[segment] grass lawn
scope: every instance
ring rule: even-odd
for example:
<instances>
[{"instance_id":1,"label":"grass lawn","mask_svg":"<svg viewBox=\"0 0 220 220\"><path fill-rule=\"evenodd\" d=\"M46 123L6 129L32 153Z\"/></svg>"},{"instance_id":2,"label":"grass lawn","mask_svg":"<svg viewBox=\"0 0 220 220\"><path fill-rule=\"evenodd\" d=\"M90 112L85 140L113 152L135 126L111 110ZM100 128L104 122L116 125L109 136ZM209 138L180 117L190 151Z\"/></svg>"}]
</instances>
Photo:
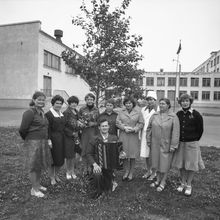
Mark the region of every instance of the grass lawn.
<instances>
[{"instance_id":1,"label":"grass lawn","mask_svg":"<svg viewBox=\"0 0 220 220\"><path fill-rule=\"evenodd\" d=\"M220 149L212 148L202 147L202 155L206 166L205 170L199 172L196 176L193 183L193 196L187 197L182 194L177 193L175 189L178 183L178 175L176 171L171 171L168 179L167 186L163 192L159 193L150 187L149 182L141 178L143 171L141 167L141 161L138 161L135 173L135 179L131 182L121 182L122 171L116 172L116 178L119 185L109 196L94 200L90 199L86 191L86 186L84 178L80 175L81 163L78 167L78 180L72 181L65 180L65 172L62 168L60 175L62 183L52 187L45 172L42 177L42 185L48 187L47 198L40 199L30 196L30 183L23 166L25 158L22 149L22 141L19 136L16 128L0 128L0 167L1 173L0 178L0 219L20 219L24 220L45 219L111 219L189 219L204 219L208 220L215 219L220 219Z\"/></svg>"}]
</instances>

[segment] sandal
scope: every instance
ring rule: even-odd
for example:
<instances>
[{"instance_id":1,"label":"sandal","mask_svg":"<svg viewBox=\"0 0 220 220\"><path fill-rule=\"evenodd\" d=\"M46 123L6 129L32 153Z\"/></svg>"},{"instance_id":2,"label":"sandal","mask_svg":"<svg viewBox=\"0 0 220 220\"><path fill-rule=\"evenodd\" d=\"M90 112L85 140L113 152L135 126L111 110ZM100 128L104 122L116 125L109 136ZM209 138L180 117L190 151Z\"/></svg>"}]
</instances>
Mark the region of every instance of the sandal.
<instances>
[{"instance_id":1,"label":"sandal","mask_svg":"<svg viewBox=\"0 0 220 220\"><path fill-rule=\"evenodd\" d=\"M152 172L153 171L149 171L145 173L142 177L142 178L147 179L151 176Z\"/></svg>"},{"instance_id":2,"label":"sandal","mask_svg":"<svg viewBox=\"0 0 220 220\"><path fill-rule=\"evenodd\" d=\"M166 186L161 184L157 187L156 191L158 192L162 192L164 189L165 187Z\"/></svg>"},{"instance_id":3,"label":"sandal","mask_svg":"<svg viewBox=\"0 0 220 220\"><path fill-rule=\"evenodd\" d=\"M151 182L150 187L158 187L159 186L159 182L156 181L152 183Z\"/></svg>"},{"instance_id":4,"label":"sandal","mask_svg":"<svg viewBox=\"0 0 220 220\"><path fill-rule=\"evenodd\" d=\"M147 179L150 181L154 180L154 179L156 176L156 174L151 174L149 178Z\"/></svg>"}]
</instances>

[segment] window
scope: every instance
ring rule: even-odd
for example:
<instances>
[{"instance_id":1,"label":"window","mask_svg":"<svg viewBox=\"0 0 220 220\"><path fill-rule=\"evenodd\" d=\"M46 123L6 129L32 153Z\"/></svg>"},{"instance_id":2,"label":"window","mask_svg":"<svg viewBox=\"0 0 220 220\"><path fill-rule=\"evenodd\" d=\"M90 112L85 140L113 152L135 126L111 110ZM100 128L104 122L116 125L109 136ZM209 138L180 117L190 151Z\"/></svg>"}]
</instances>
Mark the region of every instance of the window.
<instances>
[{"instance_id":1,"label":"window","mask_svg":"<svg viewBox=\"0 0 220 220\"><path fill-rule=\"evenodd\" d=\"M187 85L187 78L183 77L185 78L180 78L180 86L182 86L186 87Z\"/></svg>"},{"instance_id":2,"label":"window","mask_svg":"<svg viewBox=\"0 0 220 220\"><path fill-rule=\"evenodd\" d=\"M180 90L179 93L179 98L182 94L186 94L188 92L186 91Z\"/></svg>"},{"instance_id":3,"label":"window","mask_svg":"<svg viewBox=\"0 0 220 220\"><path fill-rule=\"evenodd\" d=\"M220 87L220 78L214 78L214 87Z\"/></svg>"},{"instance_id":4,"label":"window","mask_svg":"<svg viewBox=\"0 0 220 220\"><path fill-rule=\"evenodd\" d=\"M194 100L198 100L198 91L191 91L190 93Z\"/></svg>"},{"instance_id":5,"label":"window","mask_svg":"<svg viewBox=\"0 0 220 220\"><path fill-rule=\"evenodd\" d=\"M205 87L210 87L210 85L211 79L209 78L202 78L202 86Z\"/></svg>"},{"instance_id":6,"label":"window","mask_svg":"<svg viewBox=\"0 0 220 220\"><path fill-rule=\"evenodd\" d=\"M137 82L139 86L143 86L143 78L141 78L137 80Z\"/></svg>"},{"instance_id":7,"label":"window","mask_svg":"<svg viewBox=\"0 0 220 220\"><path fill-rule=\"evenodd\" d=\"M175 86L176 84L176 78L174 77L168 77L168 86Z\"/></svg>"},{"instance_id":8,"label":"window","mask_svg":"<svg viewBox=\"0 0 220 220\"><path fill-rule=\"evenodd\" d=\"M157 99L160 100L160 99L165 97L165 91L163 90L157 90Z\"/></svg>"},{"instance_id":9,"label":"window","mask_svg":"<svg viewBox=\"0 0 220 220\"><path fill-rule=\"evenodd\" d=\"M211 67L213 67L213 59L211 62Z\"/></svg>"},{"instance_id":10,"label":"window","mask_svg":"<svg viewBox=\"0 0 220 220\"><path fill-rule=\"evenodd\" d=\"M214 91L214 100L220 100L220 91Z\"/></svg>"},{"instance_id":11,"label":"window","mask_svg":"<svg viewBox=\"0 0 220 220\"><path fill-rule=\"evenodd\" d=\"M170 99L170 101L174 100L175 96L175 91L173 90L168 90L168 99Z\"/></svg>"},{"instance_id":12,"label":"window","mask_svg":"<svg viewBox=\"0 0 220 220\"><path fill-rule=\"evenodd\" d=\"M154 86L154 78L152 77L146 77L146 86Z\"/></svg>"},{"instance_id":13,"label":"window","mask_svg":"<svg viewBox=\"0 0 220 220\"><path fill-rule=\"evenodd\" d=\"M65 73L74 74L75 74L75 70L71 67L66 64L65 67Z\"/></svg>"},{"instance_id":14,"label":"window","mask_svg":"<svg viewBox=\"0 0 220 220\"><path fill-rule=\"evenodd\" d=\"M191 86L196 87L200 86L199 85L199 78L191 78Z\"/></svg>"},{"instance_id":15,"label":"window","mask_svg":"<svg viewBox=\"0 0 220 220\"><path fill-rule=\"evenodd\" d=\"M60 70L60 57L57 56L49 52L44 50L44 65L51 68L55 69Z\"/></svg>"},{"instance_id":16,"label":"window","mask_svg":"<svg viewBox=\"0 0 220 220\"><path fill-rule=\"evenodd\" d=\"M210 100L210 91L202 91L202 100Z\"/></svg>"},{"instance_id":17,"label":"window","mask_svg":"<svg viewBox=\"0 0 220 220\"><path fill-rule=\"evenodd\" d=\"M216 72L219 72L219 68L217 68Z\"/></svg>"},{"instance_id":18,"label":"window","mask_svg":"<svg viewBox=\"0 0 220 220\"><path fill-rule=\"evenodd\" d=\"M216 63L219 64L219 56L217 56L217 58Z\"/></svg>"},{"instance_id":19,"label":"window","mask_svg":"<svg viewBox=\"0 0 220 220\"><path fill-rule=\"evenodd\" d=\"M158 77L157 80L157 86L165 86L165 78L163 77Z\"/></svg>"}]
</instances>

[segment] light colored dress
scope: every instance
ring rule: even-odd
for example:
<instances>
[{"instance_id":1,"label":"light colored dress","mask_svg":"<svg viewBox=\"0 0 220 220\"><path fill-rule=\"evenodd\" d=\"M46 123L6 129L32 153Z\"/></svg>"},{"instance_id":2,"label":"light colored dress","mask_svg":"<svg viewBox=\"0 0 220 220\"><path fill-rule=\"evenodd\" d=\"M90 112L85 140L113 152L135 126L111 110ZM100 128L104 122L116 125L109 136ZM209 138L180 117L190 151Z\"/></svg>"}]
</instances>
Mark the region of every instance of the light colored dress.
<instances>
[{"instance_id":1,"label":"light colored dress","mask_svg":"<svg viewBox=\"0 0 220 220\"><path fill-rule=\"evenodd\" d=\"M128 113L127 109L122 109L119 113L116 120L116 125L120 130L119 139L123 144L123 149L126 154L127 158L135 158L139 156L139 131L143 128L144 122L144 121L143 117L139 108L135 107L134 107L130 113ZM124 132L125 126L129 126L135 129L135 132L129 133Z\"/></svg>"},{"instance_id":2,"label":"light colored dress","mask_svg":"<svg viewBox=\"0 0 220 220\"><path fill-rule=\"evenodd\" d=\"M147 144L146 136L146 132L149 122L150 119L152 115L156 112L154 108L150 110L148 107L143 107L145 108L142 108L141 112L143 116L144 120L144 126L142 130L141 139L141 144L140 157L147 158L149 157L149 154L150 150Z\"/></svg>"},{"instance_id":3,"label":"light colored dress","mask_svg":"<svg viewBox=\"0 0 220 220\"><path fill-rule=\"evenodd\" d=\"M160 112L153 113L155 114L150 118L149 125L147 129L147 143L151 150L151 152L152 168L153 168L163 173L168 172L171 166L171 165L173 154L174 153L170 152L170 148L178 148L180 128L179 121L178 117L174 113L169 111L169 112L162 114L160 114Z\"/></svg>"}]
</instances>

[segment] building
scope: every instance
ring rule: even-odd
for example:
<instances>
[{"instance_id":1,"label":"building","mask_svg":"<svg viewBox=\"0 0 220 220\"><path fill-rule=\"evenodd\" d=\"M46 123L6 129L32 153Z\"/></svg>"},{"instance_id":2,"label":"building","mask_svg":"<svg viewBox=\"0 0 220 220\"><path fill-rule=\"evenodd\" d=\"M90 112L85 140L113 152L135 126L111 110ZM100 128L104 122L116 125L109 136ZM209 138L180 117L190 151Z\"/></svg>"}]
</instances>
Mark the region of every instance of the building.
<instances>
[{"instance_id":1,"label":"building","mask_svg":"<svg viewBox=\"0 0 220 220\"><path fill-rule=\"evenodd\" d=\"M63 43L61 39L63 34L61 30L55 30L55 37L53 37L41 30L41 21L32 21L30 22L0 25L0 107L27 107L33 93L37 90L44 91L48 98L55 94L61 94L66 100L68 96L74 95L78 96L80 100L84 100L84 95L90 91L89 85L81 78L75 74L74 70L66 65L61 56L62 51L70 48Z\"/></svg>"},{"instance_id":2,"label":"building","mask_svg":"<svg viewBox=\"0 0 220 220\"><path fill-rule=\"evenodd\" d=\"M212 72L220 72L220 50L216 51L211 52L210 56L206 61L201 64L196 68L192 71L194 72L199 73L209 72L207 73Z\"/></svg>"},{"instance_id":3,"label":"building","mask_svg":"<svg viewBox=\"0 0 220 220\"><path fill-rule=\"evenodd\" d=\"M194 106L203 107L220 107L220 72L204 72L206 73L198 72L181 72L180 75L176 75L176 72L146 72L143 78L143 82L142 86L145 91L153 90L157 92L158 99L165 97L169 98L173 103L176 98L174 97L179 97L182 93L187 93L192 95L194 99ZM176 87L176 80L178 85L176 89ZM174 92L177 91L177 94Z\"/></svg>"}]
</instances>

